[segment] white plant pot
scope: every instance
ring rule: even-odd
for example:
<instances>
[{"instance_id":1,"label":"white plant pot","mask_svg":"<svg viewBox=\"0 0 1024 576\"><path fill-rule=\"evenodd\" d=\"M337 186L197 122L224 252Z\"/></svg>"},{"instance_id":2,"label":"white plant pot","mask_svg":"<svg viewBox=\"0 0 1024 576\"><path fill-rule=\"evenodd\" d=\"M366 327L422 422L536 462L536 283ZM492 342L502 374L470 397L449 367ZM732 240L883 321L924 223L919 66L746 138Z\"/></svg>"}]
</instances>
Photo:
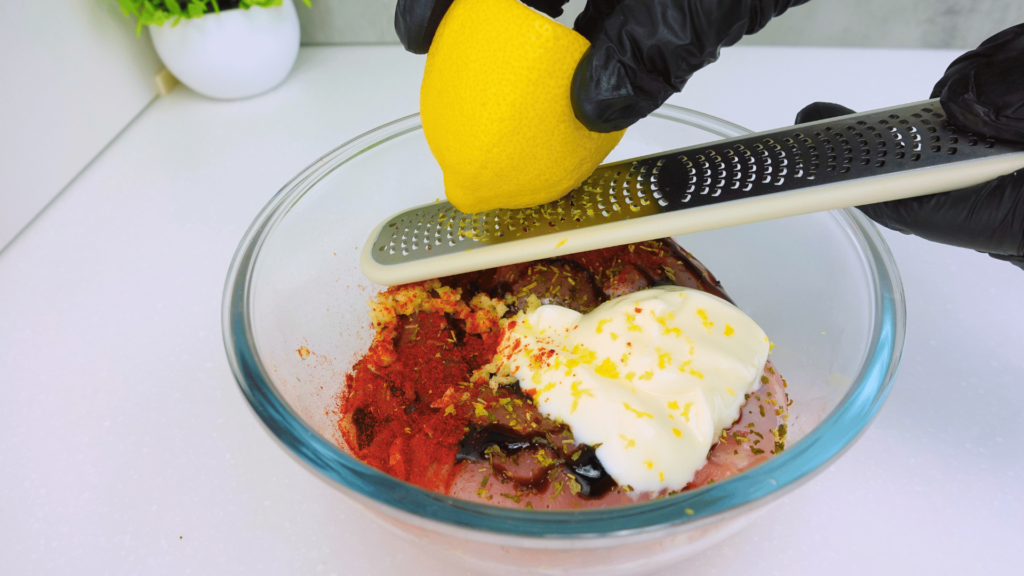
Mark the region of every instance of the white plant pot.
<instances>
[{"instance_id":1,"label":"white plant pot","mask_svg":"<svg viewBox=\"0 0 1024 576\"><path fill-rule=\"evenodd\" d=\"M300 40L300 31L298 17L292 0L284 0L282 5L268 8L233 9L204 15L194 19L183 19L173 28L170 23L149 27L154 46L167 69L183 83L200 94L217 99L236 99L250 97L267 91L281 83L289 73L297 57Z\"/></svg>"}]
</instances>

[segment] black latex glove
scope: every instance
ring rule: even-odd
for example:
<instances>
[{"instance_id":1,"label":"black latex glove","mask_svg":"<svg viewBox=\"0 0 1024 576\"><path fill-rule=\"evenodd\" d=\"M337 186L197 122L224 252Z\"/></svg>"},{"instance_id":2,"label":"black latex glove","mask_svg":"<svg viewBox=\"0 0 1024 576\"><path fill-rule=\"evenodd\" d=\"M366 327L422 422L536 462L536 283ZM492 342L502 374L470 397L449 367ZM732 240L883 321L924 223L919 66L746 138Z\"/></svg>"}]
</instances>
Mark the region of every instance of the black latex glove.
<instances>
[{"instance_id":1,"label":"black latex glove","mask_svg":"<svg viewBox=\"0 0 1024 576\"><path fill-rule=\"evenodd\" d=\"M744 35L759 32L773 17L809 0L588 0L587 6L575 21L574 28L592 43L576 68L572 83L572 104L576 117L589 129L598 132L611 132L626 128L656 109L672 94L681 90L692 74L717 59L721 48L735 44ZM453 0L398 0L395 16L395 28L401 43L411 52L422 54L427 52L440 21ZM526 4L553 17L560 15L567 0L523 0Z\"/></svg>"},{"instance_id":2,"label":"black latex glove","mask_svg":"<svg viewBox=\"0 0 1024 576\"><path fill-rule=\"evenodd\" d=\"M859 207L870 219L893 230L946 244L973 249L1024 268L1024 169L986 183L958 191L880 203ZM933 89L931 97L939 97L950 122L961 129L983 135L1024 143L1024 23L1008 29L988 39L977 48L955 60ZM853 113L849 108L836 104L818 102L807 106L797 114L796 123L810 122Z\"/></svg>"},{"instance_id":3,"label":"black latex glove","mask_svg":"<svg viewBox=\"0 0 1024 576\"><path fill-rule=\"evenodd\" d=\"M398 0L396 7L394 26L399 39L407 51L417 54L426 54L429 48L437 29L445 13L454 0ZM563 6L570 0L521 0L525 4L554 18L561 15L563 11Z\"/></svg>"}]
</instances>

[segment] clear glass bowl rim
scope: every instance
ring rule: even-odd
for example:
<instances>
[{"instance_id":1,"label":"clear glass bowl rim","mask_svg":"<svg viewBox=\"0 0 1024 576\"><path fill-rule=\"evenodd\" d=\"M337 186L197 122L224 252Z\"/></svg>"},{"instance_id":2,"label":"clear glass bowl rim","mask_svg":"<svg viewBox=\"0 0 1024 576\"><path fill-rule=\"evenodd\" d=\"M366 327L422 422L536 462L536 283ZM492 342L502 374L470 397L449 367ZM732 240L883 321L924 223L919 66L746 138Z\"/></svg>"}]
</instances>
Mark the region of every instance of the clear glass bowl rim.
<instances>
[{"instance_id":1,"label":"clear glass bowl rim","mask_svg":"<svg viewBox=\"0 0 1024 576\"><path fill-rule=\"evenodd\" d=\"M866 428L884 402L899 367L905 332L905 305L901 281L891 252L872 222L853 209L834 211L864 250L873 276L874 299L877 311L867 359L843 400L811 433L773 459L731 479L674 496L628 506L576 511L534 511L488 506L427 491L387 475L351 457L306 425L277 392L257 351L251 325L250 295L252 275L263 243L301 197L327 174L373 147L421 128L417 113L365 132L322 156L285 185L254 219L235 252L226 281L222 310L223 336L228 359L239 387L260 421L296 458L342 491L351 491L393 510L395 516L410 515L460 528L530 538L588 538L613 535L623 536L697 526L765 504L810 479L843 453ZM751 133L748 129L702 113L666 104L651 116L699 128L726 138Z\"/></svg>"}]
</instances>

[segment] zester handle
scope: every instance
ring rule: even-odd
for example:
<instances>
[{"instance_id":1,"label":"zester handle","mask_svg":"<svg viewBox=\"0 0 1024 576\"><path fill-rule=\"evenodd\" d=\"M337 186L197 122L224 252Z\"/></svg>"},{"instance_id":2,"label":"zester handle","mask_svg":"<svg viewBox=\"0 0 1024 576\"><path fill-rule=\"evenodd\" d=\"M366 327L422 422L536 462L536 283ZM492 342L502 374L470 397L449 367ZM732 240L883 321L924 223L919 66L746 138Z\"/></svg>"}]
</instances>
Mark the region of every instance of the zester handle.
<instances>
[{"instance_id":1,"label":"zester handle","mask_svg":"<svg viewBox=\"0 0 1024 576\"><path fill-rule=\"evenodd\" d=\"M464 214L445 201L407 210L380 224L372 233L362 255L363 272L376 283L395 284L657 238L768 219L953 190L971 186L1024 167L1024 145L996 140L959 130L946 120L938 99L857 114L719 141L601 166L580 187L558 201L531 208Z\"/></svg>"}]
</instances>

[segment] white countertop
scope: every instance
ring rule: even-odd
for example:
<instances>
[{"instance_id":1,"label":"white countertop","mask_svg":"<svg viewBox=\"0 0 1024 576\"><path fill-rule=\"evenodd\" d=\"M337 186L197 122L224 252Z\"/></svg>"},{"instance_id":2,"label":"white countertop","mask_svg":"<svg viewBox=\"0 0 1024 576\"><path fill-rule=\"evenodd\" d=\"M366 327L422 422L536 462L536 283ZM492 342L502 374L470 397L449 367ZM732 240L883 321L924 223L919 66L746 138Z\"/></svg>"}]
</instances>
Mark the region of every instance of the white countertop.
<instances>
[{"instance_id":1,"label":"white countertop","mask_svg":"<svg viewBox=\"0 0 1024 576\"><path fill-rule=\"evenodd\" d=\"M237 389L222 349L220 299L228 263L247 225L278 188L322 153L366 130L416 111L423 60L392 47L305 47L287 84L264 96L237 102L210 101L182 88L152 104L0 257L0 572L12 574L463 574L403 545L337 492L296 464L264 432ZM828 470L772 507L742 533L664 574L991 574L1017 561L1024 526L1024 450L1020 396L1024 370L1024 271L989 257L885 231L905 282L909 325L902 368L886 406L861 440ZM759 130L791 123L796 110L815 100L838 101L861 111L925 98L955 51L759 48L731 49L671 101Z\"/></svg>"}]
</instances>

